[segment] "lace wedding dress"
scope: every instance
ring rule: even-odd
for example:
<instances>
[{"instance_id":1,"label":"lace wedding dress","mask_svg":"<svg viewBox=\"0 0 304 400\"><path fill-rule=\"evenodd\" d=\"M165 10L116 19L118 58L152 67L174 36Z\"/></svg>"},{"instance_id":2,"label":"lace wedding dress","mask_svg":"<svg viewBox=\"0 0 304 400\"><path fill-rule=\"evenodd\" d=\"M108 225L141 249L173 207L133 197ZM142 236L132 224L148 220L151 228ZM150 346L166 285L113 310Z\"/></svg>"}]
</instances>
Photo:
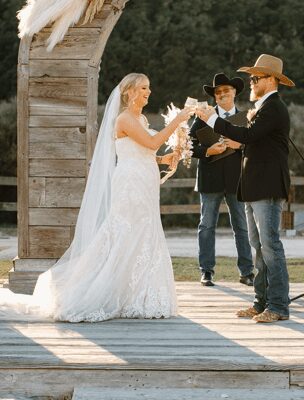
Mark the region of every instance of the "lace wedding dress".
<instances>
[{"instance_id":1,"label":"lace wedding dress","mask_svg":"<svg viewBox=\"0 0 304 400\"><path fill-rule=\"evenodd\" d=\"M33 296L18 295L2 288L0 296L0 316L6 318L15 318L18 314L24 317L25 313L30 316L48 317L54 320L77 322L84 321L96 322L116 318L165 318L175 315L177 311L175 288L171 262L160 219L159 200L159 171L155 158L155 152L138 144L128 137L115 140L116 153L118 161L111 182L111 199L109 213L99 228L89 246L74 261L56 265L39 277Z\"/></svg>"}]
</instances>

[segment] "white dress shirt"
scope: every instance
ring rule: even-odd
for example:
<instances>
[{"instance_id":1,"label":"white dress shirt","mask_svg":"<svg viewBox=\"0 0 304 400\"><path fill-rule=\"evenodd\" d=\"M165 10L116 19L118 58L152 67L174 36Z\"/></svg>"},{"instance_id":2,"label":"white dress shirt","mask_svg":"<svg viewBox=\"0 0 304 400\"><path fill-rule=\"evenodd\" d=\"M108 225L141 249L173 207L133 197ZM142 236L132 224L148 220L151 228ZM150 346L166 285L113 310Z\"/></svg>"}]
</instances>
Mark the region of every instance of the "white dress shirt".
<instances>
[{"instance_id":1,"label":"white dress shirt","mask_svg":"<svg viewBox=\"0 0 304 400\"><path fill-rule=\"evenodd\" d=\"M231 114L232 115L234 115L236 112L236 107L234 106L228 111L224 110L223 108L218 105L217 107L218 109L218 116L225 119L226 117L225 113L228 112L230 117Z\"/></svg>"},{"instance_id":2,"label":"white dress shirt","mask_svg":"<svg viewBox=\"0 0 304 400\"><path fill-rule=\"evenodd\" d=\"M271 95L278 92L275 90L267 93L258 100L255 103L255 108L258 110L262 105L267 98ZM209 118L206 123L209 126L213 129L216 121L219 116L221 117L220 113L219 115L215 113L211 116ZM220 108L219 105L218 108Z\"/></svg>"},{"instance_id":3,"label":"white dress shirt","mask_svg":"<svg viewBox=\"0 0 304 400\"><path fill-rule=\"evenodd\" d=\"M278 92L276 91L278 90L274 90L274 91L269 92L265 94L265 95L255 102L255 107L257 110L260 109L260 108L266 99L271 95Z\"/></svg>"}]
</instances>

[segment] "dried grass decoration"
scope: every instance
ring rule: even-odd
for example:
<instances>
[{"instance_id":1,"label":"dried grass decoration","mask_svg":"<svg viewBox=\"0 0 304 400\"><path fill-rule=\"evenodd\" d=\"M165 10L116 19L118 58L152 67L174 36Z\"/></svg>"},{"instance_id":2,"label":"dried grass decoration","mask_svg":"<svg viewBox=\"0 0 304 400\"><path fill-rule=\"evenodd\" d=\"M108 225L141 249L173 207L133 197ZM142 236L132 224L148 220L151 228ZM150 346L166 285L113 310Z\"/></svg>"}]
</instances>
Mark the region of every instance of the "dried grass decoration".
<instances>
[{"instance_id":1,"label":"dried grass decoration","mask_svg":"<svg viewBox=\"0 0 304 400\"><path fill-rule=\"evenodd\" d=\"M86 11L84 19L83 25L87 24L88 22L92 22L96 14L100 12L104 4L104 1L106 0L88 0L89 4Z\"/></svg>"}]
</instances>

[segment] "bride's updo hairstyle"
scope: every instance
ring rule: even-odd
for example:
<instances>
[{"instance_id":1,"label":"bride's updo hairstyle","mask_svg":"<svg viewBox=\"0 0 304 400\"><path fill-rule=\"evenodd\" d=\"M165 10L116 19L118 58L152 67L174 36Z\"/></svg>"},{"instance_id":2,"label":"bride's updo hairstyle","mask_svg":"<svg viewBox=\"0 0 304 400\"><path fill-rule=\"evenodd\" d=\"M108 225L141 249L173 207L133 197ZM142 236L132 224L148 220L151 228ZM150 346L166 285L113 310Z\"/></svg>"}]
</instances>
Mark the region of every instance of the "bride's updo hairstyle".
<instances>
[{"instance_id":1,"label":"bride's updo hairstyle","mask_svg":"<svg viewBox=\"0 0 304 400\"><path fill-rule=\"evenodd\" d=\"M121 111L126 108L127 108L130 101L128 93L129 89L135 88L140 85L141 81L142 81L149 78L144 74L140 73L130 73L123 78L119 85L120 89L121 97Z\"/></svg>"}]
</instances>

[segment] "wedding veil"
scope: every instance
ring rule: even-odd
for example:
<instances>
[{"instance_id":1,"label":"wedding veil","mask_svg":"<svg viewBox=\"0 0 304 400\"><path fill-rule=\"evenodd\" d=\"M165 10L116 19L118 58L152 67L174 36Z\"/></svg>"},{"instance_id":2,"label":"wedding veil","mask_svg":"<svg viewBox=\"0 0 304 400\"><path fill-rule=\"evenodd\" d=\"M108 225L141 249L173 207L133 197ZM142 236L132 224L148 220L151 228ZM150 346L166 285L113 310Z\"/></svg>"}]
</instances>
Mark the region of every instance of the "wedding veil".
<instances>
[{"instance_id":1,"label":"wedding veil","mask_svg":"<svg viewBox=\"0 0 304 400\"><path fill-rule=\"evenodd\" d=\"M111 196L111 181L116 162L115 141L114 132L115 122L120 110L120 89L118 84L112 92L106 104L105 110L98 136L83 198L76 225L74 238L69 248L65 253L58 261L56 265L63 263L71 262L82 254L92 241L99 228L105 219L109 211Z\"/></svg>"},{"instance_id":2,"label":"wedding veil","mask_svg":"<svg viewBox=\"0 0 304 400\"><path fill-rule=\"evenodd\" d=\"M39 276L34 292L32 296L16 294L4 288L0 294L0 319L25 319L29 320L37 318L53 316L59 305L64 303L66 308L74 306L72 295L75 281L80 281L90 266L89 247L94 240L100 227L105 220L109 212L111 196L111 182L116 162L115 141L114 132L116 119L120 110L120 89L118 85L111 94L106 105L104 115L99 132L84 194L76 225L74 238L70 246L61 258L49 269Z\"/></svg>"}]
</instances>

